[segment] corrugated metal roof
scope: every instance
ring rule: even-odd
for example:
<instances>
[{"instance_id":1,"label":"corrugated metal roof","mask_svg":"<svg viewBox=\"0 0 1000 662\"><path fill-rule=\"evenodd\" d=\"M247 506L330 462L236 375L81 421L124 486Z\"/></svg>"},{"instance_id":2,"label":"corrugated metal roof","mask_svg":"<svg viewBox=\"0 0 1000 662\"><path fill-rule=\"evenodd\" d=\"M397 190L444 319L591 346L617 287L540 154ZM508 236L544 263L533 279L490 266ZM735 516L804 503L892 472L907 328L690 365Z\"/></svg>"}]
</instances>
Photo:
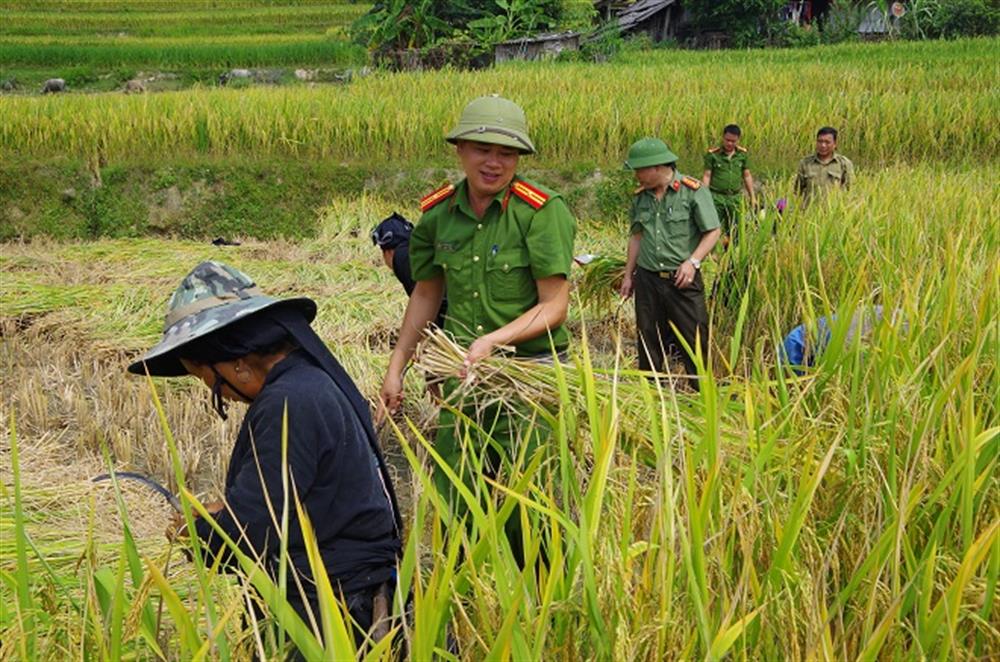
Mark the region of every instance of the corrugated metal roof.
<instances>
[{"instance_id":1,"label":"corrugated metal roof","mask_svg":"<svg viewBox=\"0 0 1000 662\"><path fill-rule=\"evenodd\" d=\"M653 16L657 13L670 6L676 4L676 0L640 0L621 11L618 16L618 24L620 29L627 29Z\"/></svg>"}]
</instances>

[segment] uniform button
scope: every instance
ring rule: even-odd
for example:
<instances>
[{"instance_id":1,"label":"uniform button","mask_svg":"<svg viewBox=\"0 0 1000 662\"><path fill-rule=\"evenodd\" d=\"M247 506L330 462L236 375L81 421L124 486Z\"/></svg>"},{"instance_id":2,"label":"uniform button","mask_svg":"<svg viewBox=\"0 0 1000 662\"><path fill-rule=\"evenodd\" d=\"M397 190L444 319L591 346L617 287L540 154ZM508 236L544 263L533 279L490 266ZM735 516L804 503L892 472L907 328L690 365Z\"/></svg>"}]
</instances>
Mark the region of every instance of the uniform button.
<instances>
[{"instance_id":1,"label":"uniform button","mask_svg":"<svg viewBox=\"0 0 1000 662\"><path fill-rule=\"evenodd\" d=\"M478 298L479 296L479 295L478 291L474 291L472 294L473 299L474 298Z\"/></svg>"},{"instance_id":2,"label":"uniform button","mask_svg":"<svg viewBox=\"0 0 1000 662\"><path fill-rule=\"evenodd\" d=\"M481 325L477 325L476 327L476 331L478 332L482 332L484 329L485 328Z\"/></svg>"},{"instance_id":3,"label":"uniform button","mask_svg":"<svg viewBox=\"0 0 1000 662\"><path fill-rule=\"evenodd\" d=\"M479 224L477 224L477 230L481 230L483 226L481 223Z\"/></svg>"},{"instance_id":4,"label":"uniform button","mask_svg":"<svg viewBox=\"0 0 1000 662\"><path fill-rule=\"evenodd\" d=\"M509 266L508 264L504 264L502 268L502 269L504 272L508 272L509 270Z\"/></svg>"},{"instance_id":5,"label":"uniform button","mask_svg":"<svg viewBox=\"0 0 1000 662\"><path fill-rule=\"evenodd\" d=\"M478 262L480 258L479 257L478 255L472 257L474 262Z\"/></svg>"}]
</instances>

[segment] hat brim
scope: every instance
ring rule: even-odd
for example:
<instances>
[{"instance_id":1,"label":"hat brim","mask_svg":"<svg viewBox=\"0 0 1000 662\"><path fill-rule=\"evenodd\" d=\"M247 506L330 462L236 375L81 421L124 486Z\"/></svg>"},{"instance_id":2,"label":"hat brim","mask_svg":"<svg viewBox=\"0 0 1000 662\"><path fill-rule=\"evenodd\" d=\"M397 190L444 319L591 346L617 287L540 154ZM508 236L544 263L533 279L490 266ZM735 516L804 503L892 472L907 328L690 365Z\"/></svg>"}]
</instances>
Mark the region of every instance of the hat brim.
<instances>
[{"instance_id":1,"label":"hat brim","mask_svg":"<svg viewBox=\"0 0 1000 662\"><path fill-rule=\"evenodd\" d=\"M215 332L249 316L267 309L282 306L291 306L299 309L310 323L315 319L317 310L316 302L306 297L280 299L259 295L242 300L212 307L185 318L165 330L163 338L141 358L129 365L127 369L130 373L142 375L147 373L152 376L165 377L186 376L188 372L180 361L177 350L195 340ZM225 319L218 320L220 308L225 307Z\"/></svg>"},{"instance_id":2,"label":"hat brim","mask_svg":"<svg viewBox=\"0 0 1000 662\"><path fill-rule=\"evenodd\" d=\"M481 132L469 132L465 131L456 134L455 132L450 133L445 137L446 141L452 144L456 144L460 141L478 142L488 144L494 144L513 148L518 150L522 154L536 154L535 146L525 137L526 144L510 136L500 133L485 130Z\"/></svg>"},{"instance_id":3,"label":"hat brim","mask_svg":"<svg viewBox=\"0 0 1000 662\"><path fill-rule=\"evenodd\" d=\"M635 170L642 168L663 165L670 166L676 164L678 158L672 154L665 156L653 157L628 160L625 161L625 168Z\"/></svg>"}]
</instances>

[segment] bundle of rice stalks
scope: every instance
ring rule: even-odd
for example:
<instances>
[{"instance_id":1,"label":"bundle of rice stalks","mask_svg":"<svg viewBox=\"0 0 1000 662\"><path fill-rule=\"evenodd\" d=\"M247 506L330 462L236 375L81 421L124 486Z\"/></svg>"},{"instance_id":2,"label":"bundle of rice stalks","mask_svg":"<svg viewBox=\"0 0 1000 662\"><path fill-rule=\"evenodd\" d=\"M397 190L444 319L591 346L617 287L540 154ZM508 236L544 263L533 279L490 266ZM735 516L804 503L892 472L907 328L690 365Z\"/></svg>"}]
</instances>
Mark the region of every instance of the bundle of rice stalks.
<instances>
[{"instance_id":1,"label":"bundle of rice stalks","mask_svg":"<svg viewBox=\"0 0 1000 662\"><path fill-rule=\"evenodd\" d=\"M705 426L705 419L698 395L673 391L666 383L664 393L658 397L650 373L633 370L604 371L593 368L586 355L575 357L573 362L557 366L536 360L495 354L476 363L466 372L464 361L467 351L442 330L427 331L416 357L417 367L430 373L460 380L459 386L446 398L449 405L458 406L474 390L476 403L498 402L513 406L521 404L540 408L554 416L560 411L587 412L589 404L596 403L602 412L609 412L612 406L617 410L619 428L628 444L637 446L641 456L651 459L652 444L650 435L651 417L659 418L662 414L661 407L674 397L669 414L679 425L679 432L701 434ZM579 416L579 423L585 423L586 416Z\"/></svg>"},{"instance_id":2,"label":"bundle of rice stalks","mask_svg":"<svg viewBox=\"0 0 1000 662\"><path fill-rule=\"evenodd\" d=\"M607 310L618 303L619 291L624 278L625 261L619 258L587 255L581 257L586 259L577 258L577 262L583 266L583 274L577 283L577 291L582 305L594 311L600 311Z\"/></svg>"}]
</instances>

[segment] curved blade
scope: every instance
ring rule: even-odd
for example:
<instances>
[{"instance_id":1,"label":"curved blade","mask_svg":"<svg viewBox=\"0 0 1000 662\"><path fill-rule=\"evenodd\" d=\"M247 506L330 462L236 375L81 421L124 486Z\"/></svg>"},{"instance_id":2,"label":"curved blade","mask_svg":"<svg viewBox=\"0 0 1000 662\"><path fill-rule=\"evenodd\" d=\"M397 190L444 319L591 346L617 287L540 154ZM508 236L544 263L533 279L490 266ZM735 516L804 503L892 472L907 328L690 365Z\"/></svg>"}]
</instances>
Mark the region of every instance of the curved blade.
<instances>
[{"instance_id":1,"label":"curved blade","mask_svg":"<svg viewBox=\"0 0 1000 662\"><path fill-rule=\"evenodd\" d=\"M102 474L91 479L93 483L108 480L113 476L117 479L122 480L132 480L140 483L150 488L165 498L174 510L179 513L182 512L181 506L175 495L162 485L147 476L133 472L117 471L115 472Z\"/></svg>"}]
</instances>

